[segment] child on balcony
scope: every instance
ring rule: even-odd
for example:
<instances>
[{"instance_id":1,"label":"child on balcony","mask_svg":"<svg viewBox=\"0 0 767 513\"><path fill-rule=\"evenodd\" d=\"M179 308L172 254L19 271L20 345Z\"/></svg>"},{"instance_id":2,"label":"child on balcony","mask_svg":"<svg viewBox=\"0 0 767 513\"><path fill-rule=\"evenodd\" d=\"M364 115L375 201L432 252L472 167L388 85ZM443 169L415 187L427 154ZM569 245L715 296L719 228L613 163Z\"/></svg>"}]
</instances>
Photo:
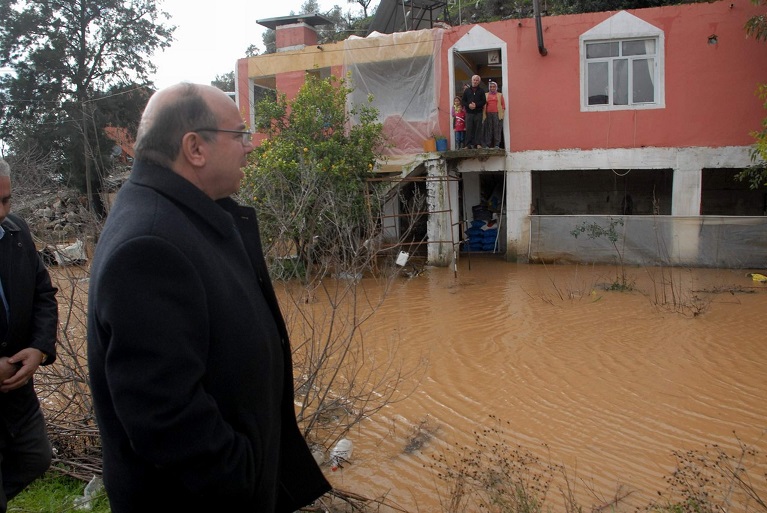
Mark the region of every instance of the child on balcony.
<instances>
[{"instance_id":1,"label":"child on balcony","mask_svg":"<svg viewBox=\"0 0 767 513\"><path fill-rule=\"evenodd\" d=\"M460 149L464 147L466 129L465 118L465 112L461 101L461 97L457 96L454 99L454 103L451 109L451 114L453 122L453 126L455 133L455 149Z\"/></svg>"}]
</instances>

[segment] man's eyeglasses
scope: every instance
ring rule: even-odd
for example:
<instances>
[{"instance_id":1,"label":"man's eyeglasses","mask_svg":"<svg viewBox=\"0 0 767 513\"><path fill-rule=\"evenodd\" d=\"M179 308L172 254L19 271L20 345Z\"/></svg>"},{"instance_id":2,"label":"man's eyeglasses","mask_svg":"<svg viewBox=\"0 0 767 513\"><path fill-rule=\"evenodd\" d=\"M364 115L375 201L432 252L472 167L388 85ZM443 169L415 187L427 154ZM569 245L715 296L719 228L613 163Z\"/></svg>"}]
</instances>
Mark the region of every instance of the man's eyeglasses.
<instances>
[{"instance_id":1,"label":"man's eyeglasses","mask_svg":"<svg viewBox=\"0 0 767 513\"><path fill-rule=\"evenodd\" d=\"M240 134L241 136L241 140L242 144L247 144L252 142L253 132L249 130L232 130L228 129L208 128L200 128L191 131L194 132L202 132L200 131L217 132Z\"/></svg>"}]
</instances>

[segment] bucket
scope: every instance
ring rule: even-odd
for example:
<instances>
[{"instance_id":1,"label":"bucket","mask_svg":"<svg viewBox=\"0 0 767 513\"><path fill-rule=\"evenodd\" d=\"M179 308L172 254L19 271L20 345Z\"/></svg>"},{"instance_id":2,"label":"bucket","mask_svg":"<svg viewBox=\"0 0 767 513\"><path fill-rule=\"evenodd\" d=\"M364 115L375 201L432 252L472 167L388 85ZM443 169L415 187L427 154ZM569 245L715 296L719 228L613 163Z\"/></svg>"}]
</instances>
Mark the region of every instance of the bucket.
<instances>
[{"instance_id":1,"label":"bucket","mask_svg":"<svg viewBox=\"0 0 767 513\"><path fill-rule=\"evenodd\" d=\"M407 252L401 251L398 256L396 260L396 264L400 266L404 266L406 264L409 257L409 253Z\"/></svg>"},{"instance_id":2,"label":"bucket","mask_svg":"<svg viewBox=\"0 0 767 513\"><path fill-rule=\"evenodd\" d=\"M436 142L433 138L429 138L429 139L424 140L423 145L424 151L427 152L432 152L436 151Z\"/></svg>"},{"instance_id":3,"label":"bucket","mask_svg":"<svg viewBox=\"0 0 767 513\"><path fill-rule=\"evenodd\" d=\"M440 139L436 140L436 151L442 152L447 151L447 139Z\"/></svg>"}]
</instances>

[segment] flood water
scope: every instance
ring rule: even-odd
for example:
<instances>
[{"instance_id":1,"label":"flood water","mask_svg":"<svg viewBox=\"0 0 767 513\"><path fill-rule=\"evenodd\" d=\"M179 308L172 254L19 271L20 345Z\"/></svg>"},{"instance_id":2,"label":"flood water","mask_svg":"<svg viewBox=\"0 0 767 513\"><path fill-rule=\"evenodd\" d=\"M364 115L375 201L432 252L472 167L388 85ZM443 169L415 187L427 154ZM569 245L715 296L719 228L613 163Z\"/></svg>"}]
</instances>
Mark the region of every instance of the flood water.
<instances>
[{"instance_id":1,"label":"flood water","mask_svg":"<svg viewBox=\"0 0 767 513\"><path fill-rule=\"evenodd\" d=\"M474 443L475 432L496 426L509 446L517 444L566 469L585 510L609 501L618 487L631 492L622 504L642 507L668 486L666 480L676 465L672 451L703 450L714 445L737 454L739 441L760 450L759 462L767 460L767 287L746 276L748 270L668 269L664 288L660 268L626 268L627 278L636 285L634 292L605 291L618 272L615 267L525 265L494 259L463 256L457 268L427 268L420 277L398 279L367 328L367 344L397 339L399 355L406 364L425 363L425 372L417 389L401 402L390 405L352 431L354 451L351 463L330 476L335 486L369 496L384 496L407 511L440 512L446 488L433 471L434 457ZM766 493L764 465L755 473L756 486ZM560 493L552 488L547 499L554 505ZM428 435L411 444L419 428ZM465 511L479 511L471 503Z\"/></svg>"}]
</instances>

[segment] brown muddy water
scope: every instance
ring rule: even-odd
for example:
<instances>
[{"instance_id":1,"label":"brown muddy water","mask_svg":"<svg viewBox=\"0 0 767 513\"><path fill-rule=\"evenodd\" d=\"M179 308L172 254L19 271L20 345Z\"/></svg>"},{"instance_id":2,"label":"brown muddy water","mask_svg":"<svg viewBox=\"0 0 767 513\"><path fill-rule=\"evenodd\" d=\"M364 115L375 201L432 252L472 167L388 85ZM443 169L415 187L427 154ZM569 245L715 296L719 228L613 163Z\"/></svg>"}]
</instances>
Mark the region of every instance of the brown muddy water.
<instances>
[{"instance_id":1,"label":"brown muddy water","mask_svg":"<svg viewBox=\"0 0 767 513\"><path fill-rule=\"evenodd\" d=\"M384 496L409 512L442 512L447 490L434 471L435 457L456 458L456 447L474 445L475 432L498 427L505 444L522 446L547 461L564 466L584 511L610 501L618 488L629 493L620 510L646 505L668 486L666 479L677 465L672 451L705 451L714 446L738 455L740 442L759 449L759 462L767 460L767 288L745 275L751 270L693 269L666 270L666 287L659 268L626 268L627 277L637 287L631 293L604 290L619 271L614 267L526 265L464 255L457 268L428 268L418 277L397 280L367 329L367 344L396 338L403 363L425 362L425 372L417 389L404 400L388 406L349 433L355 447L351 463L330 476L335 486L369 496ZM754 471L755 484L765 498L765 465ZM554 484L546 500L558 512L561 495ZM465 511L479 511L477 504L468 504Z\"/></svg>"}]
</instances>

